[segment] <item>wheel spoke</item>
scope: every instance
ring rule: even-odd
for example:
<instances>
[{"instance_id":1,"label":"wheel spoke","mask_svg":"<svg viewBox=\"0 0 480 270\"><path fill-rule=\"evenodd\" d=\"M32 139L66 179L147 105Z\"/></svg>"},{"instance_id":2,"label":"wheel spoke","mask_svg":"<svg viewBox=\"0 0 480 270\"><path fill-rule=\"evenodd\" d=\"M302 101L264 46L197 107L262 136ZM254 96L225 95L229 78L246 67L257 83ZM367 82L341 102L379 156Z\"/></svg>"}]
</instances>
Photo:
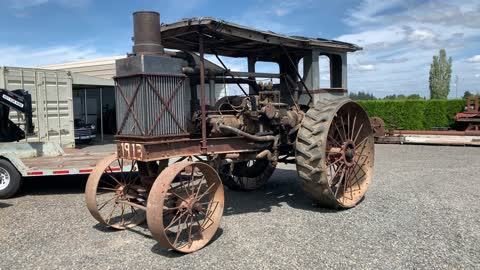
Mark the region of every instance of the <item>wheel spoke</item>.
<instances>
[{"instance_id":1,"label":"wheel spoke","mask_svg":"<svg viewBox=\"0 0 480 270\"><path fill-rule=\"evenodd\" d=\"M172 220L170 224L164 229L165 231L172 227L172 226L186 214L189 212L184 211L186 212L181 212L183 213L179 215L176 219ZM177 213L181 211L179 211L178 210L176 215L179 214Z\"/></svg>"},{"instance_id":2,"label":"wheel spoke","mask_svg":"<svg viewBox=\"0 0 480 270\"><path fill-rule=\"evenodd\" d=\"M116 188L114 187L116 186L111 183L107 182L103 179L102 179L98 182L101 183L111 186L110 187Z\"/></svg>"},{"instance_id":3,"label":"wheel spoke","mask_svg":"<svg viewBox=\"0 0 480 270\"><path fill-rule=\"evenodd\" d=\"M197 196L197 200L200 200L201 199L206 195L210 193L212 188L216 186L217 185L213 184L209 187L208 187L206 191L199 196Z\"/></svg>"},{"instance_id":4,"label":"wheel spoke","mask_svg":"<svg viewBox=\"0 0 480 270\"><path fill-rule=\"evenodd\" d=\"M345 168L343 168L342 171L342 173L338 182L335 186L336 187L335 196L336 197L337 197L338 189L339 191L342 182L345 182L343 181L345 172Z\"/></svg>"},{"instance_id":5,"label":"wheel spoke","mask_svg":"<svg viewBox=\"0 0 480 270\"><path fill-rule=\"evenodd\" d=\"M355 143L356 143L358 136L359 136L364 124L365 123L362 123L356 135L353 140L354 142ZM368 139L368 136L367 137Z\"/></svg>"},{"instance_id":6,"label":"wheel spoke","mask_svg":"<svg viewBox=\"0 0 480 270\"><path fill-rule=\"evenodd\" d=\"M339 162L344 161L340 158L336 160L336 161L329 164L326 166L330 166L334 165Z\"/></svg>"},{"instance_id":7,"label":"wheel spoke","mask_svg":"<svg viewBox=\"0 0 480 270\"><path fill-rule=\"evenodd\" d=\"M128 182L128 185L134 184L138 178L139 177L134 177L134 179L132 175L133 175L133 171L136 165L137 160L133 160L131 165L130 170L127 176L128 176L126 182ZM132 177L133 179L133 180L132 182Z\"/></svg>"},{"instance_id":8,"label":"wheel spoke","mask_svg":"<svg viewBox=\"0 0 480 270\"><path fill-rule=\"evenodd\" d=\"M330 135L327 136L332 140L333 140L333 142L337 144L337 146L341 147L342 145L335 139Z\"/></svg>"},{"instance_id":9,"label":"wheel spoke","mask_svg":"<svg viewBox=\"0 0 480 270\"><path fill-rule=\"evenodd\" d=\"M97 188L100 190L105 190L112 191L116 191L119 189L114 188L100 187Z\"/></svg>"},{"instance_id":10,"label":"wheel spoke","mask_svg":"<svg viewBox=\"0 0 480 270\"><path fill-rule=\"evenodd\" d=\"M343 169L341 168L346 164L342 163L341 163L335 172L335 173L331 179L330 184L330 185L336 185L336 183L334 184L333 181L336 177L339 171ZM340 180L339 181L340 183Z\"/></svg>"},{"instance_id":11,"label":"wheel spoke","mask_svg":"<svg viewBox=\"0 0 480 270\"><path fill-rule=\"evenodd\" d=\"M107 224L110 224L110 220L118 204L116 203L115 203L109 215L108 216L107 220L106 221Z\"/></svg>"},{"instance_id":12,"label":"wheel spoke","mask_svg":"<svg viewBox=\"0 0 480 270\"><path fill-rule=\"evenodd\" d=\"M345 129L345 125L344 122L343 117L340 117L342 125L342 127L344 134L343 141L346 141L347 139L347 133Z\"/></svg>"},{"instance_id":13,"label":"wheel spoke","mask_svg":"<svg viewBox=\"0 0 480 270\"><path fill-rule=\"evenodd\" d=\"M203 182L204 179L205 181L205 177L203 175L202 178L199 183L198 186L198 188L195 194L195 198L196 196L198 199L198 195L201 189Z\"/></svg>"},{"instance_id":14,"label":"wheel spoke","mask_svg":"<svg viewBox=\"0 0 480 270\"><path fill-rule=\"evenodd\" d=\"M349 137L350 133L350 129L351 131L350 126L350 112L348 112L347 117L348 117L347 120L347 139L352 139Z\"/></svg>"},{"instance_id":15,"label":"wheel spoke","mask_svg":"<svg viewBox=\"0 0 480 270\"><path fill-rule=\"evenodd\" d=\"M179 238L183 231L182 226L184 223L181 222L181 217L178 221L178 226L176 236L174 241L173 246L176 246L176 244ZM187 216L185 220L189 219L188 218L188 216Z\"/></svg>"},{"instance_id":16,"label":"wheel spoke","mask_svg":"<svg viewBox=\"0 0 480 270\"><path fill-rule=\"evenodd\" d=\"M364 138L360 143L356 144L356 148L357 147L365 143L366 143L369 138L369 136L368 136Z\"/></svg>"},{"instance_id":17,"label":"wheel spoke","mask_svg":"<svg viewBox=\"0 0 480 270\"><path fill-rule=\"evenodd\" d=\"M113 198L107 200L107 201L97 204L98 211L99 211L105 207L108 203L117 198L119 197L117 196L116 196L112 197Z\"/></svg>"},{"instance_id":18,"label":"wheel spoke","mask_svg":"<svg viewBox=\"0 0 480 270\"><path fill-rule=\"evenodd\" d=\"M125 209L125 205L123 204L121 204L121 224L124 225L125 223L124 215Z\"/></svg>"},{"instance_id":19,"label":"wheel spoke","mask_svg":"<svg viewBox=\"0 0 480 270\"><path fill-rule=\"evenodd\" d=\"M355 114L353 121L353 123L351 131L351 135L350 139L353 140L354 136L355 129L355 125L357 117L357 114Z\"/></svg>"},{"instance_id":20,"label":"wheel spoke","mask_svg":"<svg viewBox=\"0 0 480 270\"><path fill-rule=\"evenodd\" d=\"M107 175L113 179L118 185L123 186L123 184L111 174L113 174L113 171L109 165L108 168L109 168L111 173L108 173L107 171Z\"/></svg>"},{"instance_id":21,"label":"wheel spoke","mask_svg":"<svg viewBox=\"0 0 480 270\"><path fill-rule=\"evenodd\" d=\"M174 195L183 201L187 201L187 199L186 199L174 192L170 190L170 193Z\"/></svg>"}]
</instances>

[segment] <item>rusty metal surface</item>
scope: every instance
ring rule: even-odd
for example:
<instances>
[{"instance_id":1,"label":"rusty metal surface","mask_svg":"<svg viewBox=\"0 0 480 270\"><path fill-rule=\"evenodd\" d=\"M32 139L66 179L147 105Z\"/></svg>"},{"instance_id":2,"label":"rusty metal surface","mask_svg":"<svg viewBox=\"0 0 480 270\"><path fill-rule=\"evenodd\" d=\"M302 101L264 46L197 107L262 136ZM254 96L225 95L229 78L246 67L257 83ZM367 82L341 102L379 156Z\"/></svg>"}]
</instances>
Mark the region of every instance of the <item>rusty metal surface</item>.
<instances>
[{"instance_id":1,"label":"rusty metal surface","mask_svg":"<svg viewBox=\"0 0 480 270\"><path fill-rule=\"evenodd\" d=\"M307 111L298 135L296 146L296 162L299 179L303 189L308 193L322 206L333 208L350 208L356 206L363 198L373 178L374 152L374 136L367 113L360 105L347 99L328 104L328 110L319 105Z\"/></svg>"},{"instance_id":2,"label":"rusty metal surface","mask_svg":"<svg viewBox=\"0 0 480 270\"><path fill-rule=\"evenodd\" d=\"M117 142L117 152L120 157L136 160L147 161L151 161L176 157L200 155L204 154L202 148L201 139L190 139L185 140L181 139L176 141L148 144L137 142ZM242 138L234 137L225 137L223 138L209 138L207 142L208 150L207 154L211 155L216 154L221 154L247 152L253 152L257 150L256 144L249 142Z\"/></svg>"},{"instance_id":3,"label":"rusty metal surface","mask_svg":"<svg viewBox=\"0 0 480 270\"><path fill-rule=\"evenodd\" d=\"M205 83L205 74L204 51L204 35L200 31L199 36L199 43L200 65L200 85L201 93L200 91L201 104L200 102L201 110L201 129L202 139L201 152L206 154L207 150L207 141L206 118L206 106Z\"/></svg>"},{"instance_id":4,"label":"rusty metal surface","mask_svg":"<svg viewBox=\"0 0 480 270\"><path fill-rule=\"evenodd\" d=\"M147 204L147 221L149 229L156 240L164 247L186 253L193 252L203 247L212 239L220 224L224 206L224 194L222 182L214 169L203 162L179 162L169 166L159 175L150 192Z\"/></svg>"},{"instance_id":5,"label":"rusty metal surface","mask_svg":"<svg viewBox=\"0 0 480 270\"><path fill-rule=\"evenodd\" d=\"M182 75L176 76L150 75L141 74L137 76L120 77L116 78L116 92L121 98L116 100L117 110L117 122L120 123L117 135L150 136L154 136L182 134L187 133L186 126L186 112L184 107L186 92L185 81L186 77Z\"/></svg>"},{"instance_id":6,"label":"rusty metal surface","mask_svg":"<svg viewBox=\"0 0 480 270\"><path fill-rule=\"evenodd\" d=\"M268 31L263 31L254 29L229 22L209 17L202 17L200 18L192 18L169 24L165 24L161 26L162 37L162 41L165 47L175 49L189 51L194 51L198 50L198 39L197 32L202 31L209 36L205 41L206 47L206 53L215 53L209 48L213 48L221 55L237 57L244 57L255 54L260 57L275 55L281 55L283 52L280 46L284 46L288 51L303 52L314 49L322 49L331 51L346 52L352 52L362 49L354 44L330 40L287 36Z\"/></svg>"},{"instance_id":7,"label":"rusty metal surface","mask_svg":"<svg viewBox=\"0 0 480 270\"><path fill-rule=\"evenodd\" d=\"M94 170L89 176L85 190L85 198L88 209L93 217L102 224L117 229L125 229L133 227L145 221L145 214L144 207L133 207L137 204L140 204L143 194L137 191L135 186L139 180L136 172L138 171L137 166L129 161L117 158L116 153L105 158L99 162ZM122 203L123 200L128 203Z\"/></svg>"},{"instance_id":8,"label":"rusty metal surface","mask_svg":"<svg viewBox=\"0 0 480 270\"><path fill-rule=\"evenodd\" d=\"M318 89L314 89L310 90L310 93L315 94L333 93L346 93L348 92L347 89L341 88L322 88Z\"/></svg>"},{"instance_id":9,"label":"rusty metal surface","mask_svg":"<svg viewBox=\"0 0 480 270\"><path fill-rule=\"evenodd\" d=\"M26 165L29 170L42 169L76 169L80 168L84 169L88 168L92 168L102 159L106 156L115 153L115 147L94 146L87 149L64 149L65 151L63 155L59 156L51 156L43 157L43 156L27 158L22 158L21 161Z\"/></svg>"},{"instance_id":10,"label":"rusty metal surface","mask_svg":"<svg viewBox=\"0 0 480 270\"><path fill-rule=\"evenodd\" d=\"M385 124L383 120L379 117L370 117L370 120L372 128L374 133L374 137L377 138L384 137L386 133L385 130Z\"/></svg>"},{"instance_id":11,"label":"rusty metal surface","mask_svg":"<svg viewBox=\"0 0 480 270\"><path fill-rule=\"evenodd\" d=\"M160 20L160 14L156 12L148 11L138 11L133 13L134 37L134 45L132 49L133 53L138 54L164 54L164 49L161 43Z\"/></svg>"}]
</instances>

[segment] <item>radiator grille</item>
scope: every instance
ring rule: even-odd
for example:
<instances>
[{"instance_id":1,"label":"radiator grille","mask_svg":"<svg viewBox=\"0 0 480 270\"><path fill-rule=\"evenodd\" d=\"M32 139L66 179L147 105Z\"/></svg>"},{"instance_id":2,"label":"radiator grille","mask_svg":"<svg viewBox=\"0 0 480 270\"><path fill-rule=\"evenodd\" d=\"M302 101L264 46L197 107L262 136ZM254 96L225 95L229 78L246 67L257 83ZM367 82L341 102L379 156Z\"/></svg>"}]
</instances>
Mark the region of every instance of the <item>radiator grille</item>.
<instances>
[{"instance_id":1,"label":"radiator grille","mask_svg":"<svg viewBox=\"0 0 480 270\"><path fill-rule=\"evenodd\" d=\"M144 136L160 136L186 134L187 128L185 101L186 96L185 89L185 75L150 75L142 74L139 75L115 78L116 106L117 110L116 114L118 130L117 135Z\"/></svg>"}]
</instances>

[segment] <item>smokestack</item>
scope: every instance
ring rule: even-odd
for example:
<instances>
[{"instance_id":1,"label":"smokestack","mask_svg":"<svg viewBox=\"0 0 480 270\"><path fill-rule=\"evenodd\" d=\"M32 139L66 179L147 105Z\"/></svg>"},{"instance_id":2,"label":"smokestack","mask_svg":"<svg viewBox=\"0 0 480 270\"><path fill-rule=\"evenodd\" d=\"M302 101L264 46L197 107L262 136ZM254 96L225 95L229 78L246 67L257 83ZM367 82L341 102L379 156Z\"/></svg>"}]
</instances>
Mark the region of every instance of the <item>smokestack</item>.
<instances>
[{"instance_id":1,"label":"smokestack","mask_svg":"<svg viewBox=\"0 0 480 270\"><path fill-rule=\"evenodd\" d=\"M145 54L164 54L164 49L161 42L160 21L160 14L156 12L150 11L138 11L133 13L134 25L134 45L132 49L134 54L138 55Z\"/></svg>"}]
</instances>

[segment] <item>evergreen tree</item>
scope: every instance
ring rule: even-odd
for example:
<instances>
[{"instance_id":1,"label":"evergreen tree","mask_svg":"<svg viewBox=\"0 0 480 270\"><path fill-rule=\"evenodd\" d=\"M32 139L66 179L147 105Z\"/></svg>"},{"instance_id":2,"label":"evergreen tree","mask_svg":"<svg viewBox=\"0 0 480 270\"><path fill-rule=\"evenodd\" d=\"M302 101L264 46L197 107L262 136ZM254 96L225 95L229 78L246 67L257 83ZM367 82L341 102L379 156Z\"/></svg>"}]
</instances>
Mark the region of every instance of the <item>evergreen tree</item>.
<instances>
[{"instance_id":1,"label":"evergreen tree","mask_svg":"<svg viewBox=\"0 0 480 270\"><path fill-rule=\"evenodd\" d=\"M433 56L433 61L431 65L429 77L430 99L446 99L450 91L450 84L452 69L452 59L450 56L447 61L446 51L444 49L440 49L439 56Z\"/></svg>"}]
</instances>

